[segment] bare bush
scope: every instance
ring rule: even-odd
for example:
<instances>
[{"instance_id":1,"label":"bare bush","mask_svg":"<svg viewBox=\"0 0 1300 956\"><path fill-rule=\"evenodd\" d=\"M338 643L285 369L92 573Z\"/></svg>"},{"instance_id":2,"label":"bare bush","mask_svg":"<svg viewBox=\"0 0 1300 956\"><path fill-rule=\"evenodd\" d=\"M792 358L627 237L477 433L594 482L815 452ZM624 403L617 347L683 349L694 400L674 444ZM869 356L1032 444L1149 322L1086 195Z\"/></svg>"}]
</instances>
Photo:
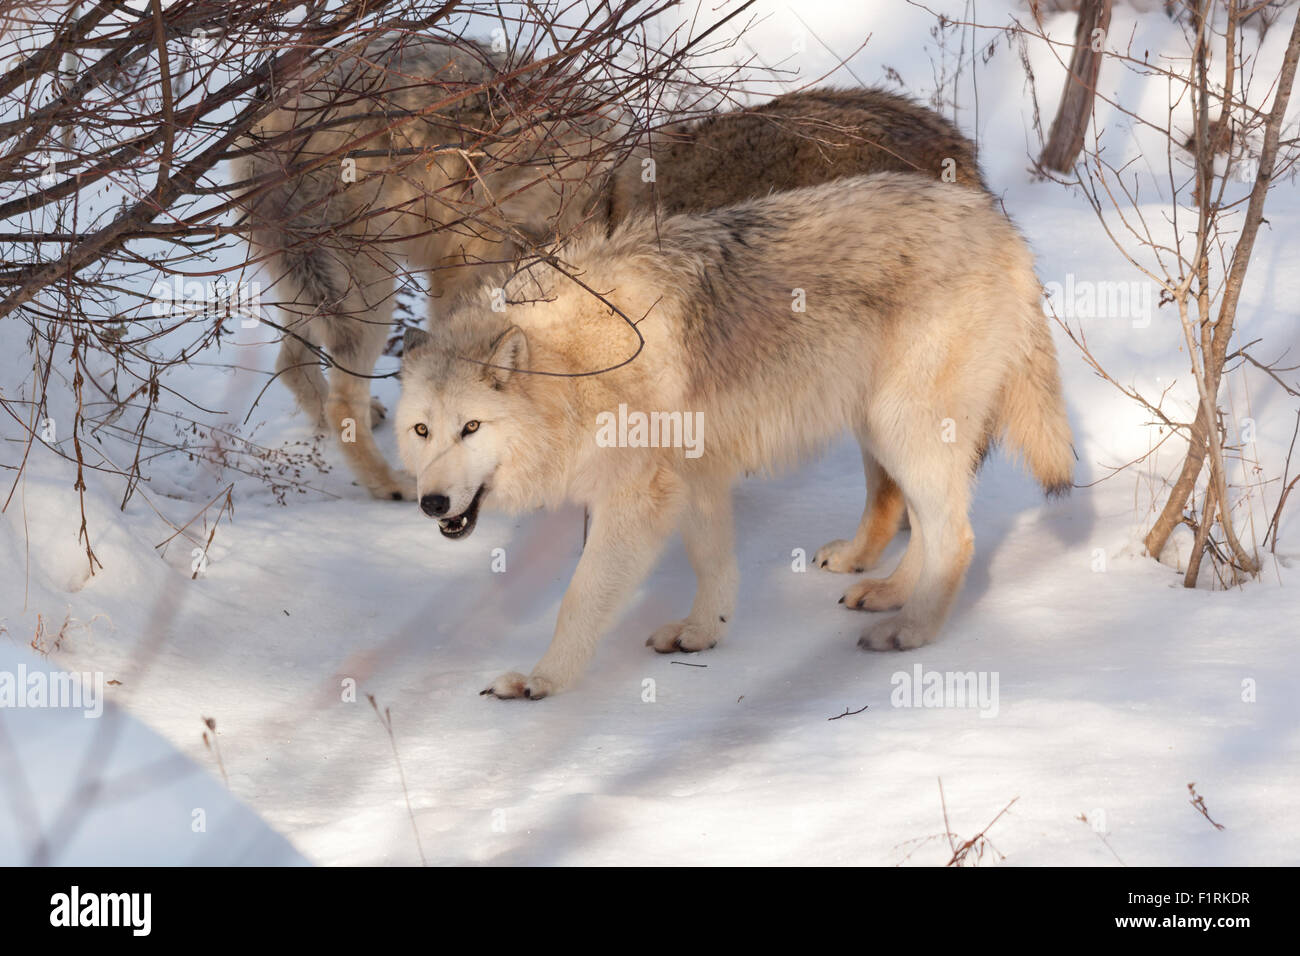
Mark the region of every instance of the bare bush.
<instances>
[{"instance_id":1,"label":"bare bush","mask_svg":"<svg viewBox=\"0 0 1300 956\"><path fill-rule=\"evenodd\" d=\"M308 489L324 462L313 448L259 445L252 415L270 377L260 387L230 397L231 408L214 408L190 392L185 369L200 363L238 370L231 348L240 328L263 328L272 338L285 333L247 255L233 192L276 186L268 181L232 183L229 169L250 129L345 52L364 49L377 36L430 36L472 54L491 47L494 60L479 84L446 82L425 94L431 110L453 111L467 97L486 96L494 103L494 122L466 130L446 148L509 163L554 164L554 155L512 156L492 149L506 135L616 111L628 120L597 146L612 155L626 154L646 131L727 101L744 64L696 76L691 58L725 52L745 25L746 1L654 40L647 27L673 0L635 0L595 5L574 0L510 3L419 0L356 2L163 2L35 5L3 1L0 17L0 315L26 323L28 351L19 383L0 392L0 410L24 437L19 454L3 464L13 479L0 501L6 507L34 448L39 445L75 465L85 552L92 574L98 563L85 517L87 484L97 479L121 483L121 506L147 491L151 463L179 454L207 464L217 485L227 469L266 481L280 501L290 489ZM435 159L428 150L384 152L382 174L396 176ZM310 172L311 162L279 171L279 185ZM387 128L398 131L420 121L419 115L392 115ZM340 154L360 156L375 143L340 142ZM488 217L498 197L487 197L466 218ZM485 171L481 162L455 186L468 188ZM205 542L181 525L171 525L197 546ZM552 236L522 237L533 244Z\"/></svg>"},{"instance_id":2,"label":"bare bush","mask_svg":"<svg viewBox=\"0 0 1300 956\"><path fill-rule=\"evenodd\" d=\"M1237 312L1270 189L1294 172L1300 140L1284 126L1300 52L1300 16L1295 13L1283 61L1275 75L1261 76L1256 68L1258 47L1280 8L1269 4L1196 0L1169 6L1165 13L1184 30L1188 55L1155 57L1104 34L1097 37L1098 71L1128 69L1145 85L1159 83L1168 90L1168 112L1161 123L1102 93L1094 72L1091 89L1081 82L1076 55L1084 34L1067 43L1050 35L1042 18L1046 4L1032 3L1030 23L1014 19L1007 25L967 24L1017 38L1037 115L1036 78L1030 68L1025 43L1041 44L1051 51L1071 87L1081 85L1089 103L1102 102L1146 133L1158 133L1165 145L1163 183L1156 184L1167 204L1160 220L1144 209L1147 170L1110 159L1092 110L1089 135L1064 175L1040 162L1036 172L1082 192L1096 213L1101 229L1130 265L1159 291L1160 303L1178 312L1180 336L1167 345L1187 355L1197 395L1194 418L1188 422L1170 408L1168 388L1154 395L1115 378L1089 344L1083 326L1058 313L1056 319L1092 370L1149 413L1160 435L1147 454L1112 470L1114 474L1149 460L1176 435L1187 442L1177 476L1156 476L1157 491L1143 545L1152 557L1162 557L1174 529L1183 524L1193 530L1194 546L1183 575L1186 587L1199 584L1203 560L1209 556L1215 582L1228 587L1260 572L1260 551L1271 534L1274 550L1280 514L1294 480L1260 475L1257 462L1235 483L1228 472L1234 457L1245 466L1239 427L1220 405L1226 373L1248 365L1263 372L1290 397L1300 398L1300 385L1284 377L1295 369L1262 355L1262 342L1236 343ZM1281 484L1273 508L1265 502L1265 485ZM1260 86L1272 95L1268 109L1258 106ZM1263 536L1254 532L1256 518L1266 523Z\"/></svg>"}]
</instances>

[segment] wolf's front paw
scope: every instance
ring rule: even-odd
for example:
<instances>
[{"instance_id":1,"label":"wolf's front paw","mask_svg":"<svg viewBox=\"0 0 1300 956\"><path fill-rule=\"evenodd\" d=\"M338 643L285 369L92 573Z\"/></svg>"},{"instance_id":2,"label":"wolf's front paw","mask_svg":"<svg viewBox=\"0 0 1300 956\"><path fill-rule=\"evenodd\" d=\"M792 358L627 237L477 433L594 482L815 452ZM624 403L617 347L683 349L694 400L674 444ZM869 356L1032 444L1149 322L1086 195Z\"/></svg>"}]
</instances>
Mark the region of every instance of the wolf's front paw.
<instances>
[{"instance_id":1,"label":"wolf's front paw","mask_svg":"<svg viewBox=\"0 0 1300 956\"><path fill-rule=\"evenodd\" d=\"M686 652L690 653L709 649L715 646L726 631L726 620L720 619L702 624L686 619L672 623L660 628L646 641L646 645L661 653Z\"/></svg>"},{"instance_id":2,"label":"wolf's front paw","mask_svg":"<svg viewBox=\"0 0 1300 956\"><path fill-rule=\"evenodd\" d=\"M838 573L861 573L869 569L861 559L860 553L853 547L853 542L840 539L830 542L818 550L814 557L814 565L819 568Z\"/></svg>"},{"instance_id":3,"label":"wolf's front paw","mask_svg":"<svg viewBox=\"0 0 1300 956\"><path fill-rule=\"evenodd\" d=\"M402 471L397 471L390 474L389 478L368 489L374 498L381 500L412 501L416 500L416 482L414 477Z\"/></svg>"},{"instance_id":4,"label":"wolf's front paw","mask_svg":"<svg viewBox=\"0 0 1300 956\"><path fill-rule=\"evenodd\" d=\"M372 429L376 428L385 418L387 414L387 409L377 396L372 395L370 401L370 409L371 425Z\"/></svg>"},{"instance_id":5,"label":"wolf's front paw","mask_svg":"<svg viewBox=\"0 0 1300 956\"><path fill-rule=\"evenodd\" d=\"M526 698L538 700L550 695L558 689L553 681L537 675L528 676L512 671L499 676L491 685L480 692L480 696L490 695L499 699Z\"/></svg>"},{"instance_id":6,"label":"wolf's front paw","mask_svg":"<svg viewBox=\"0 0 1300 956\"><path fill-rule=\"evenodd\" d=\"M899 614L880 622L867 630L859 639L858 645L864 649L881 651L914 649L928 643L934 637L934 630L909 619L905 614Z\"/></svg>"}]
</instances>

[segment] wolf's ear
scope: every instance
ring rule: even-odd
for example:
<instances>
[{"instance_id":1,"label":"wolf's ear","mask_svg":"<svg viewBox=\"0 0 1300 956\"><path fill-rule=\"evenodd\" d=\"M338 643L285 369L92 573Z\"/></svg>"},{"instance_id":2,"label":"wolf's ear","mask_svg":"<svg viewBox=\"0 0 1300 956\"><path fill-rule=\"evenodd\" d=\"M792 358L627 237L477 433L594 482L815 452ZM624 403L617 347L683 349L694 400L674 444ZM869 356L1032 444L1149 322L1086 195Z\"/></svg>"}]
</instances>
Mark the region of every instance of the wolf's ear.
<instances>
[{"instance_id":1,"label":"wolf's ear","mask_svg":"<svg viewBox=\"0 0 1300 956\"><path fill-rule=\"evenodd\" d=\"M430 338L429 334L420 328L408 327L405 331L403 341L403 356L407 355L416 349L426 344Z\"/></svg>"},{"instance_id":2,"label":"wolf's ear","mask_svg":"<svg viewBox=\"0 0 1300 956\"><path fill-rule=\"evenodd\" d=\"M517 326L512 326L494 342L492 353L484 370L489 380L497 387L504 385L514 371L526 363L528 355L528 348L526 336L522 329Z\"/></svg>"}]
</instances>

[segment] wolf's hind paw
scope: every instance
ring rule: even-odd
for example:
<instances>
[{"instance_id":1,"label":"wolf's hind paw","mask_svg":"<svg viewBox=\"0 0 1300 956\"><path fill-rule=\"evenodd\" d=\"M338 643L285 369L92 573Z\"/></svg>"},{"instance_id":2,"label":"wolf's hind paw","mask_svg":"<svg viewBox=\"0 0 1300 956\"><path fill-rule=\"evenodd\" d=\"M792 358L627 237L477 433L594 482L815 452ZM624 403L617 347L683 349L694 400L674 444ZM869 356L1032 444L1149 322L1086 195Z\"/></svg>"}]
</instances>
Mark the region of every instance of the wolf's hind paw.
<instances>
[{"instance_id":1,"label":"wolf's hind paw","mask_svg":"<svg viewBox=\"0 0 1300 956\"><path fill-rule=\"evenodd\" d=\"M906 600L906 594L888 579L864 578L846 590L840 602L850 609L872 611L898 610Z\"/></svg>"},{"instance_id":2,"label":"wolf's hind paw","mask_svg":"<svg viewBox=\"0 0 1300 956\"><path fill-rule=\"evenodd\" d=\"M841 539L830 542L816 552L813 563L818 568L839 573L861 573L870 569L853 546L853 542Z\"/></svg>"},{"instance_id":3,"label":"wolf's hind paw","mask_svg":"<svg viewBox=\"0 0 1300 956\"><path fill-rule=\"evenodd\" d=\"M857 645L864 649L881 651L914 649L927 644L933 636L933 631L905 618L901 613L878 623L871 627L860 638Z\"/></svg>"}]
</instances>

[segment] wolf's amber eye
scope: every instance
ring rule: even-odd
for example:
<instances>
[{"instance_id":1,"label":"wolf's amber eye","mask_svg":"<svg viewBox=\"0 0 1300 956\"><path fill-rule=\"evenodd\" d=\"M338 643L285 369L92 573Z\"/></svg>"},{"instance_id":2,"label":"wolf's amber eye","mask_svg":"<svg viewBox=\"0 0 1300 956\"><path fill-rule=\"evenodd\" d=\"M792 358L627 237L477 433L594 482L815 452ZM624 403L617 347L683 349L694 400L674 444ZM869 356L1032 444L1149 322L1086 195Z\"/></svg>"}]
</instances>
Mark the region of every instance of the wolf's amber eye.
<instances>
[{"instance_id":1,"label":"wolf's amber eye","mask_svg":"<svg viewBox=\"0 0 1300 956\"><path fill-rule=\"evenodd\" d=\"M471 420L464 425L462 432L462 437L466 436L478 430L480 422L476 420Z\"/></svg>"},{"instance_id":2,"label":"wolf's amber eye","mask_svg":"<svg viewBox=\"0 0 1300 956\"><path fill-rule=\"evenodd\" d=\"M423 423L417 423L414 427L414 431L419 437L426 438L428 437L429 433L427 426Z\"/></svg>"}]
</instances>

